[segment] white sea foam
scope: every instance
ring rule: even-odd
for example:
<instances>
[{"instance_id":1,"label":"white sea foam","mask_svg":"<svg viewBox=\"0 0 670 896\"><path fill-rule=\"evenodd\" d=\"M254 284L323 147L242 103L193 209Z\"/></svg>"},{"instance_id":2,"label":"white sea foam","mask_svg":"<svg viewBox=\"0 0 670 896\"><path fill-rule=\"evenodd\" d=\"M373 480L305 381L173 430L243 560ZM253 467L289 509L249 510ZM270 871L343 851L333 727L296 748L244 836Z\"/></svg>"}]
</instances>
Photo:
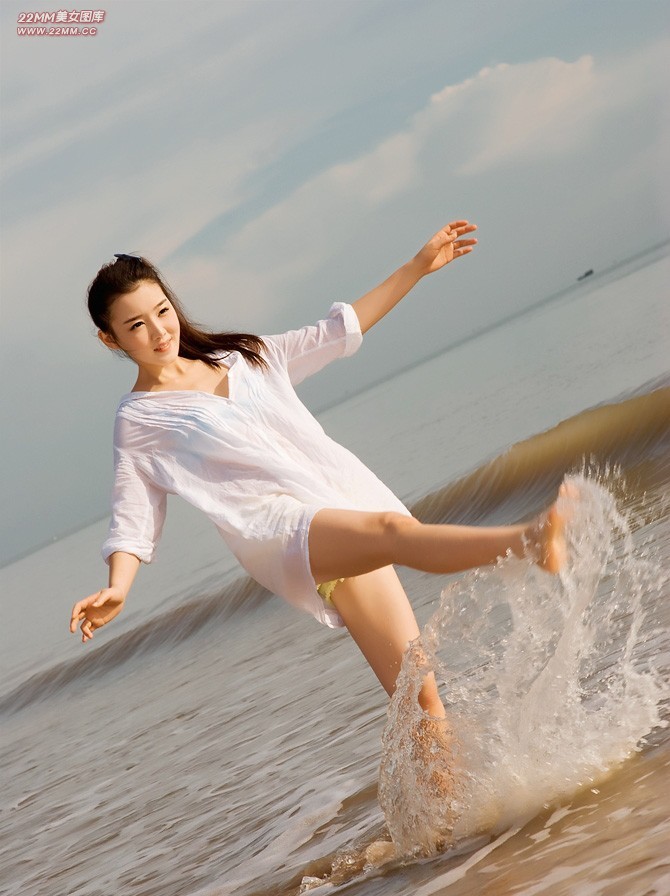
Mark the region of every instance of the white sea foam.
<instances>
[{"instance_id":1,"label":"white sea foam","mask_svg":"<svg viewBox=\"0 0 670 896\"><path fill-rule=\"evenodd\" d=\"M669 689L653 662L653 622L647 611L667 583L667 575L633 536L629 522L615 504L612 475L598 477L591 474L571 477L580 492L567 529L568 562L559 576L548 575L527 561L508 556L495 567L469 572L443 591L439 607L406 655L384 734L379 796L395 846L401 854L424 854L482 831L497 832L598 780L638 748L647 734L662 723L659 707ZM442 690L454 739L451 749L417 749L417 726L424 717L416 700L426 670L434 669Z\"/></svg>"}]
</instances>

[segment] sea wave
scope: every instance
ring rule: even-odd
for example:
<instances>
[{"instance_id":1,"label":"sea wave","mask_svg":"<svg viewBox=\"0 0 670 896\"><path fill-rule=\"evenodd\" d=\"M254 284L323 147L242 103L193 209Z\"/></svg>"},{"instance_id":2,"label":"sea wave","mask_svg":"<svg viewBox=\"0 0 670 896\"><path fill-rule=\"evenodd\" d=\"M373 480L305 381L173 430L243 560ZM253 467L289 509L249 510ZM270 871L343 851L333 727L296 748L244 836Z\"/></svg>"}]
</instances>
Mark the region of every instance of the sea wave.
<instances>
[{"instance_id":1,"label":"sea wave","mask_svg":"<svg viewBox=\"0 0 670 896\"><path fill-rule=\"evenodd\" d=\"M411 508L413 514L423 522L470 524L517 520L536 512L552 500L566 473L582 471L587 466L617 468L623 473L626 485L625 501L637 505L646 493L663 491L670 483L670 382L666 379L648 384L641 392L584 411L546 431L520 442L463 477L419 499Z\"/></svg>"},{"instance_id":2,"label":"sea wave","mask_svg":"<svg viewBox=\"0 0 670 896\"><path fill-rule=\"evenodd\" d=\"M223 624L236 614L246 612L271 597L270 593L248 577L242 576L221 590L192 600L160 615L153 616L132 630L116 637L94 651L75 660L59 663L29 677L0 699L0 713L11 713L48 698L70 686L115 669L131 658L157 650L191 637L207 626Z\"/></svg>"}]
</instances>

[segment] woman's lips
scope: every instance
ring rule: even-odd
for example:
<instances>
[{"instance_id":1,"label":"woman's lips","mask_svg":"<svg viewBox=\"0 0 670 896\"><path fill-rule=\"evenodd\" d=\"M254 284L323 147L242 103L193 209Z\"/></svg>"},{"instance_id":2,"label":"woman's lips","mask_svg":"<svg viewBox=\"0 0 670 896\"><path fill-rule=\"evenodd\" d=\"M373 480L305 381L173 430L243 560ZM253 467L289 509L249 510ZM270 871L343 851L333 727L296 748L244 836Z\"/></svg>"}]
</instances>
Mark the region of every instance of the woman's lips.
<instances>
[{"instance_id":1,"label":"woman's lips","mask_svg":"<svg viewBox=\"0 0 670 896\"><path fill-rule=\"evenodd\" d=\"M172 340L170 339L163 343L162 343L156 347L155 351L160 353L164 352L170 347Z\"/></svg>"}]
</instances>

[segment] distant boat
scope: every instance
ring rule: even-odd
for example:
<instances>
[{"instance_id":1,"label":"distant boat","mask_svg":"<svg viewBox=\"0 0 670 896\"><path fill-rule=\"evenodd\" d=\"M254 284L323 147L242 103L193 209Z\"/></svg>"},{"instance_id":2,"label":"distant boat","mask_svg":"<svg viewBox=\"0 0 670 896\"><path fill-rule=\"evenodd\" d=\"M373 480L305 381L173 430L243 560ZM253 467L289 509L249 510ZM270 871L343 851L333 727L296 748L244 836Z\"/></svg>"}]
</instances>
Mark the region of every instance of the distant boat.
<instances>
[{"instance_id":1,"label":"distant boat","mask_svg":"<svg viewBox=\"0 0 670 896\"><path fill-rule=\"evenodd\" d=\"M582 281L590 276L594 273L593 269L589 269L577 278L578 281Z\"/></svg>"}]
</instances>

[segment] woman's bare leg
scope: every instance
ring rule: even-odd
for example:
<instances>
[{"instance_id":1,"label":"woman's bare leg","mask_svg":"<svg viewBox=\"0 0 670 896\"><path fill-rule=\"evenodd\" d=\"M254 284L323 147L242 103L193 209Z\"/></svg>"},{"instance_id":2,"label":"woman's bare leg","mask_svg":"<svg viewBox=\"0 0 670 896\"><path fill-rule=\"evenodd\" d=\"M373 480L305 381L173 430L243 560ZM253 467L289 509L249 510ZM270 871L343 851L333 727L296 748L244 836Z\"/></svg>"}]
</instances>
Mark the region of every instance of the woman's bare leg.
<instances>
[{"instance_id":1,"label":"woman's bare leg","mask_svg":"<svg viewBox=\"0 0 670 896\"><path fill-rule=\"evenodd\" d=\"M564 560L563 516L555 503L549 511L529 524L495 527L482 527L423 524L414 518L398 513L327 509L320 510L313 517L309 532L309 548L311 571L317 583L344 577L358 576L395 563L432 573L445 574L494 563L509 550L521 557L530 551L537 563L549 572L557 572Z\"/></svg>"},{"instance_id":2,"label":"woman's bare leg","mask_svg":"<svg viewBox=\"0 0 670 896\"><path fill-rule=\"evenodd\" d=\"M346 579L335 587L331 598L343 619L350 633L388 694L393 694L404 653L410 642L419 635L419 630L409 601L393 567L387 566L369 573ZM439 695L434 674L430 672L424 679L418 697L419 706L431 717L415 718L410 727L413 761L428 775L427 782L433 792L447 797L453 792L455 770L454 749L454 736Z\"/></svg>"},{"instance_id":3,"label":"woman's bare leg","mask_svg":"<svg viewBox=\"0 0 670 896\"><path fill-rule=\"evenodd\" d=\"M347 578L337 585L332 595L332 601L343 619L350 633L389 696L393 694L403 655L410 642L419 636L419 630L412 608L398 576L392 566L386 566L369 573ZM423 709L431 715L442 719L445 714L432 672L425 680L419 695L419 702Z\"/></svg>"}]
</instances>

